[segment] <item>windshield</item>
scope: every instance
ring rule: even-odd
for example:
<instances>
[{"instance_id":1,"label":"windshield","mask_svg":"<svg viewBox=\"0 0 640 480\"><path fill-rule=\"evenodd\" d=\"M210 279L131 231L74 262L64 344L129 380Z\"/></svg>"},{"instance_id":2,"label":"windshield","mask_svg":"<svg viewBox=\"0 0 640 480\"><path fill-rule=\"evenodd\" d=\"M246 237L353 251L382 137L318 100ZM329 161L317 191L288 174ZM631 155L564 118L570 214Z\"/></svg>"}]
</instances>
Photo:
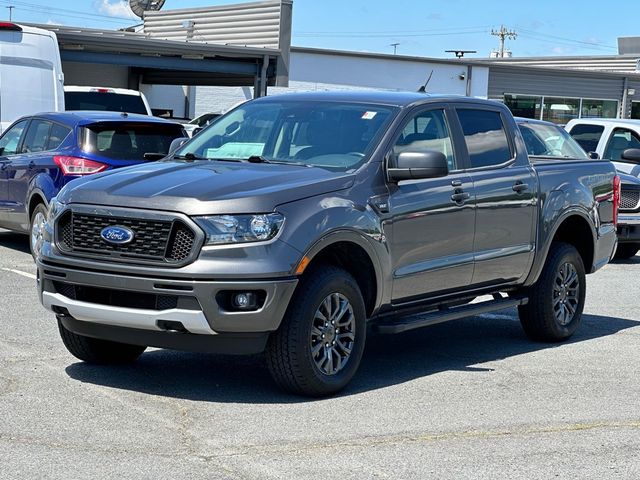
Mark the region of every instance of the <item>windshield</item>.
<instances>
[{"instance_id":1,"label":"windshield","mask_svg":"<svg viewBox=\"0 0 640 480\"><path fill-rule=\"evenodd\" d=\"M183 136L181 125L150 123L146 124L122 122L117 123L99 123L85 127L81 137L82 149L87 152L96 154L106 158L117 160L145 160L145 154L150 153L167 155L172 140Z\"/></svg>"},{"instance_id":2,"label":"windshield","mask_svg":"<svg viewBox=\"0 0 640 480\"><path fill-rule=\"evenodd\" d=\"M529 156L538 156L562 158L573 159L589 159L588 155L580 146L563 128L552 125L540 123L520 123L519 127L526 145Z\"/></svg>"},{"instance_id":3,"label":"windshield","mask_svg":"<svg viewBox=\"0 0 640 480\"><path fill-rule=\"evenodd\" d=\"M362 165L378 137L392 117L395 109L383 106L329 102L300 102L284 100L280 102L249 102L217 119L190 142L176 152L177 156L193 156L200 159L219 160L247 160L253 157L265 162L281 162L311 165L335 171L352 171Z\"/></svg>"},{"instance_id":4,"label":"windshield","mask_svg":"<svg viewBox=\"0 0 640 480\"><path fill-rule=\"evenodd\" d=\"M66 111L85 110L110 111L133 113L147 115L148 113L141 96L106 92L65 92L65 107Z\"/></svg>"}]
</instances>

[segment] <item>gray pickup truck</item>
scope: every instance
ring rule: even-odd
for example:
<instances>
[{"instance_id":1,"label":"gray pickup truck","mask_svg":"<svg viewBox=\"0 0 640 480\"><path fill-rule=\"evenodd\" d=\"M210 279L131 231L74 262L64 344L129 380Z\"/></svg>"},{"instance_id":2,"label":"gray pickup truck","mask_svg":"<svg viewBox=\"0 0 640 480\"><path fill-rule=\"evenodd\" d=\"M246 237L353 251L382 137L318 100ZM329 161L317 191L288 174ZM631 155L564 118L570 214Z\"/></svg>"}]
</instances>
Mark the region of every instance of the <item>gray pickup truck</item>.
<instances>
[{"instance_id":1,"label":"gray pickup truck","mask_svg":"<svg viewBox=\"0 0 640 480\"><path fill-rule=\"evenodd\" d=\"M276 384L293 393L315 396L336 392L350 381L359 366L367 332L398 333L436 323L517 306L526 335L540 341L565 341L580 324L586 289L585 276L608 263L616 246L617 176L611 162L590 160L530 162L517 125L505 105L488 101L416 93L299 93L254 100L225 114L163 161L92 176L69 184L50 205L43 243L37 260L39 295L44 306L56 314L63 343L73 355L84 361L102 364L132 362L149 346L195 351L245 354L264 352Z\"/></svg>"}]
</instances>

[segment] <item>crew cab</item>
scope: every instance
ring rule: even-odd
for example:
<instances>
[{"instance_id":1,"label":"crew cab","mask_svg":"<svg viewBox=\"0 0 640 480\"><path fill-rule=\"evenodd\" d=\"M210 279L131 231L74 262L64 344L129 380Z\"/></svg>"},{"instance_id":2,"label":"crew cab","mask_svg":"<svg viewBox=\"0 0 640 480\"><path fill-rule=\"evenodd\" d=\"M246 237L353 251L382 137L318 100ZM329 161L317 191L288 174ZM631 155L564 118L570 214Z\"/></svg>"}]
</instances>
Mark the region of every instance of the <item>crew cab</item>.
<instances>
[{"instance_id":1,"label":"crew cab","mask_svg":"<svg viewBox=\"0 0 640 480\"><path fill-rule=\"evenodd\" d=\"M593 273L608 263L616 246L617 175L611 162L590 160L530 161L520 132L507 107L497 102L459 97L390 92L295 94L261 98L236 107L162 161L84 178L65 187L51 204L38 259L38 290L43 306L55 313L63 343L72 354L83 361L103 364L133 362L148 346L236 354L266 352L266 361L277 384L288 391L309 396L328 395L345 387L357 371L365 345L368 323L375 332L392 334L477 314L517 307L525 334L538 341L558 342L569 338L580 324L586 291L585 274Z\"/></svg>"},{"instance_id":2,"label":"crew cab","mask_svg":"<svg viewBox=\"0 0 640 480\"><path fill-rule=\"evenodd\" d=\"M182 127L178 124L151 117L107 112L60 112L39 114L20 118L7 129L0 138L0 227L23 233L30 234L30 247L34 256L41 243L43 227L49 202L66 183L83 176L158 159L166 155L173 140L185 134Z\"/></svg>"}]
</instances>

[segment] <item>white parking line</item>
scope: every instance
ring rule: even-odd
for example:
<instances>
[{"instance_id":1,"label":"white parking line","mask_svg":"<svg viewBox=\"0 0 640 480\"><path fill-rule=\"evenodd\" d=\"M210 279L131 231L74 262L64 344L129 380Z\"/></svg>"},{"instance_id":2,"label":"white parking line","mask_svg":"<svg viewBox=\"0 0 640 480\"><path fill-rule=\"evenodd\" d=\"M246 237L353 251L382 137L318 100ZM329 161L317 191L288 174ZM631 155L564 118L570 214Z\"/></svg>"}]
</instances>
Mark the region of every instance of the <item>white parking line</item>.
<instances>
[{"instance_id":1,"label":"white parking line","mask_svg":"<svg viewBox=\"0 0 640 480\"><path fill-rule=\"evenodd\" d=\"M34 280L38 279L37 278L35 274L33 274L14 269L6 268L1 268L1 270L8 271L27 278Z\"/></svg>"}]
</instances>

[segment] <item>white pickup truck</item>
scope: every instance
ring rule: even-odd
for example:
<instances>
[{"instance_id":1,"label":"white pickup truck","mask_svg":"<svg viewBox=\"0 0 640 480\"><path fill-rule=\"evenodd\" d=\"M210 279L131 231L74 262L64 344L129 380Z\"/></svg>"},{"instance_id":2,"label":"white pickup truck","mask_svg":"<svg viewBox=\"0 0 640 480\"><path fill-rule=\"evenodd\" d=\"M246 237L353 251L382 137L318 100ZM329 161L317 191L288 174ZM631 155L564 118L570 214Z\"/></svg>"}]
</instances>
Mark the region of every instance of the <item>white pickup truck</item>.
<instances>
[{"instance_id":1,"label":"white pickup truck","mask_svg":"<svg viewBox=\"0 0 640 480\"><path fill-rule=\"evenodd\" d=\"M636 255L640 248L640 120L618 119L573 119L564 127L586 152L594 152L598 154L599 158L611 160L620 174L621 180L621 198L619 218L617 230L619 243L615 256L619 259L628 259Z\"/></svg>"}]
</instances>

